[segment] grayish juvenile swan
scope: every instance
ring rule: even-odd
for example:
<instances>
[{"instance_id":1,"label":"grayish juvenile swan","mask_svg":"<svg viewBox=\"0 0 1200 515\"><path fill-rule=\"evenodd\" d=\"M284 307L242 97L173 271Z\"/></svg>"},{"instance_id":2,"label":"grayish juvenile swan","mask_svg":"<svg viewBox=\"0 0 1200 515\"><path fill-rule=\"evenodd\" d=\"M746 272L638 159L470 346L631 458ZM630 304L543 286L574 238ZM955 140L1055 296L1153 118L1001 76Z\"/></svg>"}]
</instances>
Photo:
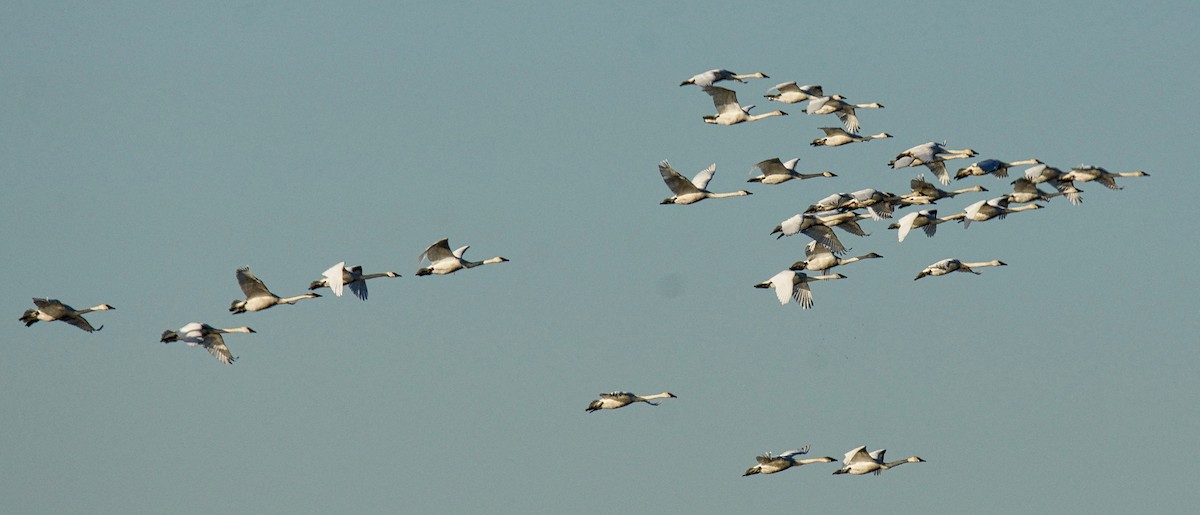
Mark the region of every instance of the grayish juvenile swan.
<instances>
[{"instance_id":1,"label":"grayish juvenile swan","mask_svg":"<svg viewBox=\"0 0 1200 515\"><path fill-rule=\"evenodd\" d=\"M676 398L677 396L669 392L664 392L643 397L629 392L617 391L606 393L599 393L600 399L591 401L585 411L590 413L602 409L615 409L623 407L636 402L643 402L657 407L660 403L650 402L655 399Z\"/></svg>"},{"instance_id":2,"label":"grayish juvenile swan","mask_svg":"<svg viewBox=\"0 0 1200 515\"><path fill-rule=\"evenodd\" d=\"M323 272L323 278L311 282L308 289L313 290L325 287L330 288L336 296L342 296L344 286L349 288L358 298L365 301L368 297L368 290L365 280L383 277L401 277L393 271L363 275L361 265L350 268L345 268L345 262L340 262Z\"/></svg>"},{"instance_id":3,"label":"grayish juvenile swan","mask_svg":"<svg viewBox=\"0 0 1200 515\"><path fill-rule=\"evenodd\" d=\"M282 304L293 304L300 300L320 297L320 295L311 292L297 296L285 298L281 298L269 291L262 281L250 272L249 267L242 267L237 270L236 274L239 285L245 296L245 300L236 299L232 302L229 311L234 314L258 311Z\"/></svg>"},{"instance_id":4,"label":"grayish juvenile swan","mask_svg":"<svg viewBox=\"0 0 1200 515\"><path fill-rule=\"evenodd\" d=\"M812 463L826 463L838 461L831 457L826 457L803 459L796 458L809 452L810 446L807 445L802 448L789 450L782 453L777 456L773 456L768 452L756 457L758 464L746 470L742 477L758 474L771 474L785 470L794 467Z\"/></svg>"},{"instance_id":5,"label":"grayish juvenile swan","mask_svg":"<svg viewBox=\"0 0 1200 515\"><path fill-rule=\"evenodd\" d=\"M450 274L459 270L472 268L483 265L505 262L510 260L498 256L482 261L467 261L463 257L469 246L464 246L451 252L448 243L448 239L443 239L431 245L419 255L418 262L426 259L430 262L429 266L420 268L416 273L417 276L438 275Z\"/></svg>"},{"instance_id":6,"label":"grayish juvenile swan","mask_svg":"<svg viewBox=\"0 0 1200 515\"><path fill-rule=\"evenodd\" d=\"M56 299L38 298L32 298L33 302L38 309L27 309L19 319L28 327L40 321L48 322L53 321L62 321L90 333L101 330L103 326L95 328L85 319L81 315L95 311L102 311L116 309L107 304L103 304L80 310L76 310L70 306L63 303Z\"/></svg>"},{"instance_id":7,"label":"grayish juvenile swan","mask_svg":"<svg viewBox=\"0 0 1200 515\"><path fill-rule=\"evenodd\" d=\"M193 322L184 326L177 331L167 330L162 333L160 341L166 343L182 341L191 346L201 346L208 350L212 356L222 363L228 365L237 359L231 355L221 335L225 333L256 333L253 329L244 326L235 328L223 329L215 328L207 324Z\"/></svg>"}]
</instances>

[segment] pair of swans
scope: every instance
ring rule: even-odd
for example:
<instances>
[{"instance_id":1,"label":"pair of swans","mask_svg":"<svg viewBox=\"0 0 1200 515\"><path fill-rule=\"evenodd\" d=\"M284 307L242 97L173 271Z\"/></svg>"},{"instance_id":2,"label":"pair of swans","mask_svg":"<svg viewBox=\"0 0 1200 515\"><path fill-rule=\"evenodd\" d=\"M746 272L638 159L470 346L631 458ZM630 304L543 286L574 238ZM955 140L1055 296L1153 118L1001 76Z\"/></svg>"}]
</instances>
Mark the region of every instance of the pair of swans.
<instances>
[{"instance_id":1,"label":"pair of swans","mask_svg":"<svg viewBox=\"0 0 1200 515\"><path fill-rule=\"evenodd\" d=\"M925 166L931 170L943 185L949 184L950 178L944 162L948 160L968 158L978 154L972 149L953 150L945 148L945 143L929 142L924 144L912 147L899 154L887 164L894 169L898 169L906 167Z\"/></svg>"},{"instance_id":2,"label":"pair of swans","mask_svg":"<svg viewBox=\"0 0 1200 515\"><path fill-rule=\"evenodd\" d=\"M204 323L193 322L184 326L177 331L167 330L162 333L160 341L164 343L183 341L189 346L202 346L215 358L220 362L227 365L232 364L237 358L232 356L224 341L222 334L235 333L256 333L253 329L244 326L235 328L224 329L216 328Z\"/></svg>"},{"instance_id":3,"label":"pair of swans","mask_svg":"<svg viewBox=\"0 0 1200 515\"><path fill-rule=\"evenodd\" d=\"M892 136L886 132L868 136L862 136L855 133L851 133L841 128L831 127L822 127L819 129L826 133L824 137L815 139L809 144L812 146L827 146L834 147L852 143L869 141L875 139L880 139L891 138Z\"/></svg>"},{"instance_id":4,"label":"pair of swans","mask_svg":"<svg viewBox=\"0 0 1200 515\"><path fill-rule=\"evenodd\" d=\"M773 288L781 305L786 305L790 300L794 300L802 309L810 309L814 304L811 290L808 283L812 281L842 279L847 277L841 274L810 276L804 273L790 269L780 272L766 281L754 285L755 288L765 289Z\"/></svg>"},{"instance_id":5,"label":"pair of swans","mask_svg":"<svg viewBox=\"0 0 1200 515\"><path fill-rule=\"evenodd\" d=\"M96 329L81 315L96 311L103 311L115 309L110 304L103 304L80 310L75 309L55 299L41 298L32 298L37 309L26 310L19 319L28 327L40 321L44 322L61 321L81 329L89 333L103 329L103 324Z\"/></svg>"},{"instance_id":6,"label":"pair of swans","mask_svg":"<svg viewBox=\"0 0 1200 515\"><path fill-rule=\"evenodd\" d=\"M955 258L948 258L939 261L928 266L919 273L914 279L915 281L927 276L941 276L958 271L971 273L977 275L982 274L972 269L976 268L985 267L1006 266L1007 264L999 260L995 260L984 262L963 262Z\"/></svg>"},{"instance_id":7,"label":"pair of swans","mask_svg":"<svg viewBox=\"0 0 1200 515\"><path fill-rule=\"evenodd\" d=\"M688 85L696 85L704 88L713 86L716 82L725 81L735 81L745 83L745 79L760 78L770 78L761 72L740 75L726 69L713 69L698 74L680 83L680 87Z\"/></svg>"},{"instance_id":8,"label":"pair of swans","mask_svg":"<svg viewBox=\"0 0 1200 515\"><path fill-rule=\"evenodd\" d=\"M449 249L448 239L442 239L431 245L419 255L418 261L429 260L429 266L421 268L416 272L416 276L439 275L451 274L460 270L473 268L484 265L507 262L507 258L498 256L481 261L469 261L464 259L464 255L469 246L463 246L453 251Z\"/></svg>"},{"instance_id":9,"label":"pair of swans","mask_svg":"<svg viewBox=\"0 0 1200 515\"><path fill-rule=\"evenodd\" d=\"M864 108L875 109L885 108L882 104L876 103L853 104L845 102L846 98L837 94L829 96L824 96L810 99L806 109L807 115L820 115L833 114L839 118L847 132L857 134L860 128L859 120L855 110Z\"/></svg>"},{"instance_id":10,"label":"pair of swans","mask_svg":"<svg viewBox=\"0 0 1200 515\"><path fill-rule=\"evenodd\" d=\"M323 272L323 278L310 282L309 291L328 287L336 296L341 297L344 291L344 287L348 287L355 296L364 301L368 299L368 290L365 280L384 277L401 277L396 273L391 271L382 273L363 274L362 266L358 265L350 268L345 268L345 262L339 262Z\"/></svg>"},{"instance_id":11,"label":"pair of swans","mask_svg":"<svg viewBox=\"0 0 1200 515\"><path fill-rule=\"evenodd\" d=\"M657 406L660 404L652 401L656 399L677 398L677 396L669 392L664 392L643 397L629 392L617 391L606 393L599 393L600 399L592 401L588 406L585 411L590 413L602 409L617 409L638 402L644 402L653 406Z\"/></svg>"},{"instance_id":12,"label":"pair of swans","mask_svg":"<svg viewBox=\"0 0 1200 515\"><path fill-rule=\"evenodd\" d=\"M1008 169L1015 166L1026 165L1034 165L1043 164L1039 159L1033 159L1016 161L1009 163L993 159L982 160L967 167L961 168L957 171L954 178L959 180L967 177L989 175L994 175L999 178L1006 178Z\"/></svg>"},{"instance_id":13,"label":"pair of swans","mask_svg":"<svg viewBox=\"0 0 1200 515\"><path fill-rule=\"evenodd\" d=\"M705 123L723 125L732 125L751 121L755 121L775 116L787 116L786 112L779 110L757 115L750 115L749 111L756 106L752 105L743 106L739 104L734 91L718 86L709 86L704 88L705 92L710 95L717 110L717 115L704 115L703 119Z\"/></svg>"},{"instance_id":14,"label":"pair of swans","mask_svg":"<svg viewBox=\"0 0 1200 515\"><path fill-rule=\"evenodd\" d=\"M754 165L755 169L759 170L759 175L750 178L747 182L757 182L770 185L780 184L795 179L801 180L822 177L837 177L833 172L827 171L809 174L798 173L795 169L800 158L794 158L784 163L777 157L762 161Z\"/></svg>"},{"instance_id":15,"label":"pair of swans","mask_svg":"<svg viewBox=\"0 0 1200 515\"><path fill-rule=\"evenodd\" d=\"M674 204L685 205L695 203L707 198L721 198L752 195L750 191L743 190L726 193L712 193L706 189L708 184L714 176L716 167L715 163L697 173L695 177L690 180L683 176L671 166L667 160L663 160L659 165L660 174L664 182L674 195L661 201L660 204Z\"/></svg>"},{"instance_id":16,"label":"pair of swans","mask_svg":"<svg viewBox=\"0 0 1200 515\"><path fill-rule=\"evenodd\" d=\"M312 292L292 297L282 298L272 293L261 280L251 273L249 267L243 267L236 270L237 281L246 298L232 301L229 311L234 314L260 311L278 305L293 304L301 300L320 297L320 295Z\"/></svg>"},{"instance_id":17,"label":"pair of swans","mask_svg":"<svg viewBox=\"0 0 1200 515\"><path fill-rule=\"evenodd\" d=\"M883 471L907 463L926 462L922 458L915 456L902 460L888 462L884 461L886 449L881 449L867 453L866 446L860 446L844 454L843 467L832 473L836 475L846 474L855 475L862 475L870 473L878 474Z\"/></svg>"},{"instance_id":18,"label":"pair of swans","mask_svg":"<svg viewBox=\"0 0 1200 515\"><path fill-rule=\"evenodd\" d=\"M785 451L777 456L772 456L769 451L755 458L758 464L746 470L742 477L758 474L773 474L791 468L813 463L826 463L838 461L831 457L800 459L798 457L808 453L810 446L806 445L802 448Z\"/></svg>"}]
</instances>

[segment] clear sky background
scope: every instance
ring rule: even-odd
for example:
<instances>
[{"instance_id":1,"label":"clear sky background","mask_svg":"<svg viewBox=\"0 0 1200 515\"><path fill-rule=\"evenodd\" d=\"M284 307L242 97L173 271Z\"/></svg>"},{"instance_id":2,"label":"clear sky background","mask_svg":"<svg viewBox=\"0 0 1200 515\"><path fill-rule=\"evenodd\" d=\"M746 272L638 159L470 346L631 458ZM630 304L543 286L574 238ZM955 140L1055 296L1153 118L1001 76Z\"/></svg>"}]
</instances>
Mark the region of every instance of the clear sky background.
<instances>
[{"instance_id":1,"label":"clear sky background","mask_svg":"<svg viewBox=\"0 0 1200 515\"><path fill-rule=\"evenodd\" d=\"M1200 502L1192 446L1200 430L1197 232L1188 217L1199 182L1194 165L1199 8L1196 3L1017 2L693 3L521 2L411 5L279 2L6 2L0 5L0 246L6 266L0 369L0 512L15 513L741 513L757 511L940 513L1188 512ZM1007 161L1036 158L1064 170L1083 163L1153 175L1120 180L1122 192L1087 183L1080 207L1054 199L1046 209L973 225L945 224L932 240L915 233L901 245L881 223L863 221L870 237L842 236L854 255L875 251L885 258L842 267L849 279L813 285L816 307L807 312L752 287L801 258L805 238L773 239L770 228L827 194L870 187L901 193L920 170L887 168L897 152L932 139ZM864 133L889 132L896 138L829 149L808 146L835 118L803 116L802 105L782 106L793 115L729 127L701 123L715 109L706 94L679 82L712 67L771 76L730 87L761 113L779 106L760 97L777 83L793 80L887 108L860 113ZM276 294L297 295L327 267L341 260L404 277L372 281L370 301L331 296L233 317L226 308L240 294L233 271L247 264ZM859 444L928 459L872 477L832 476L837 464L815 464L771 476L739 477L759 453L803 446L835 458ZM715 161L714 192L749 188L755 195L672 207L655 165L665 158L688 176ZM160 333L192 321L259 331L226 338L239 362L223 367L201 349L158 343ZM118 309L87 317L105 330L92 335L58 322L25 328L16 319L35 296L58 298L79 308L108 302ZM447 276L415 277L417 254L442 237L477 260L501 254L512 261ZM801 171L833 170L839 177L767 186L745 183L754 162L801 157ZM664 404L585 414L598 391L678 394ZM1006 261L1010 266L913 282L920 268L946 257ZM943 216L1008 190L1008 180L984 177L954 183L992 189L938 203Z\"/></svg>"}]
</instances>

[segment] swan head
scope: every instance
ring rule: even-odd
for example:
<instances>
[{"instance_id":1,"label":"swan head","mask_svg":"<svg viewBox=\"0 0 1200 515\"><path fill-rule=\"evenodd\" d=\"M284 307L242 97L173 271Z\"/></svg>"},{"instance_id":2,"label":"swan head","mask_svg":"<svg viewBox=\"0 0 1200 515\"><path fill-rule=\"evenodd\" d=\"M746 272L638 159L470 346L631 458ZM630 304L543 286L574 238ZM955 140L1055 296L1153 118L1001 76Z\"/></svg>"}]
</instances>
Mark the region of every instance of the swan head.
<instances>
[{"instance_id":1,"label":"swan head","mask_svg":"<svg viewBox=\"0 0 1200 515\"><path fill-rule=\"evenodd\" d=\"M38 315L38 310L34 309L27 309L19 319L19 321L23 322L28 327L39 321L37 317Z\"/></svg>"},{"instance_id":2,"label":"swan head","mask_svg":"<svg viewBox=\"0 0 1200 515\"><path fill-rule=\"evenodd\" d=\"M670 392L665 392L669 398L677 398L677 395L674 394Z\"/></svg>"},{"instance_id":3,"label":"swan head","mask_svg":"<svg viewBox=\"0 0 1200 515\"><path fill-rule=\"evenodd\" d=\"M416 273L417 276L425 276L430 275L434 272L432 267L424 267L419 269Z\"/></svg>"},{"instance_id":4,"label":"swan head","mask_svg":"<svg viewBox=\"0 0 1200 515\"><path fill-rule=\"evenodd\" d=\"M245 306L246 302L245 300L235 299L231 304L229 311L233 314L238 314L246 312Z\"/></svg>"},{"instance_id":5,"label":"swan head","mask_svg":"<svg viewBox=\"0 0 1200 515\"><path fill-rule=\"evenodd\" d=\"M926 460L916 456L914 456L907 459L906 462L912 463L921 462L925 462Z\"/></svg>"},{"instance_id":6,"label":"swan head","mask_svg":"<svg viewBox=\"0 0 1200 515\"><path fill-rule=\"evenodd\" d=\"M782 232L782 226L778 224L770 233L770 234L774 234L779 233L779 236L777 236L777 240L778 239L785 235Z\"/></svg>"},{"instance_id":7,"label":"swan head","mask_svg":"<svg viewBox=\"0 0 1200 515\"><path fill-rule=\"evenodd\" d=\"M106 304L102 304L102 305L92 308L93 311L100 311L111 310L116 309L110 305Z\"/></svg>"}]
</instances>

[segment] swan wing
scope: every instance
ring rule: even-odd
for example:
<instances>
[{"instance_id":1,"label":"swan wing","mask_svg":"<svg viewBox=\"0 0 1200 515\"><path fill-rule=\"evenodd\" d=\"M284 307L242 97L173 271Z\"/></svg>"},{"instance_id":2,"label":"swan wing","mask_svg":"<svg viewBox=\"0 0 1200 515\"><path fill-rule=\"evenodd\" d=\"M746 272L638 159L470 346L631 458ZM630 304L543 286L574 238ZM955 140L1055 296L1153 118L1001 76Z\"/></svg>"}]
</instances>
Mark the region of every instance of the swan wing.
<instances>
[{"instance_id":1,"label":"swan wing","mask_svg":"<svg viewBox=\"0 0 1200 515\"><path fill-rule=\"evenodd\" d=\"M203 339L201 343L205 349L209 351L211 355L223 364L231 364L235 359L231 354L224 341L222 336L218 333L209 333Z\"/></svg>"},{"instance_id":2,"label":"swan wing","mask_svg":"<svg viewBox=\"0 0 1200 515\"><path fill-rule=\"evenodd\" d=\"M782 93L789 91L798 93L802 92L795 81L790 82L782 83L775 86L772 89L776 90Z\"/></svg>"},{"instance_id":3,"label":"swan wing","mask_svg":"<svg viewBox=\"0 0 1200 515\"><path fill-rule=\"evenodd\" d=\"M74 309L62 303L58 299L34 298L33 302L41 312L57 319L65 316L69 313L75 313Z\"/></svg>"},{"instance_id":4,"label":"swan wing","mask_svg":"<svg viewBox=\"0 0 1200 515\"><path fill-rule=\"evenodd\" d=\"M758 169L761 174L765 176L776 175L787 175L788 171L780 159L776 157L762 161L753 166Z\"/></svg>"},{"instance_id":5,"label":"swan wing","mask_svg":"<svg viewBox=\"0 0 1200 515\"><path fill-rule=\"evenodd\" d=\"M829 259L833 259L832 251L830 248L816 240L812 240L805 246L806 260L811 262L818 258Z\"/></svg>"},{"instance_id":6,"label":"swan wing","mask_svg":"<svg viewBox=\"0 0 1200 515\"><path fill-rule=\"evenodd\" d=\"M452 253L453 257L462 260L465 253L471 246L467 245L454 250Z\"/></svg>"},{"instance_id":7,"label":"swan wing","mask_svg":"<svg viewBox=\"0 0 1200 515\"><path fill-rule=\"evenodd\" d=\"M810 309L813 305L813 301L811 291L807 281L802 280L794 286L792 293L792 298L804 309ZM806 277L804 274L798 273L796 274L802 278Z\"/></svg>"},{"instance_id":8,"label":"swan wing","mask_svg":"<svg viewBox=\"0 0 1200 515\"><path fill-rule=\"evenodd\" d=\"M950 179L945 163L941 160L932 160L934 161L924 162L925 166L931 170L941 184L949 184Z\"/></svg>"},{"instance_id":9,"label":"swan wing","mask_svg":"<svg viewBox=\"0 0 1200 515\"><path fill-rule=\"evenodd\" d=\"M696 193L700 190L694 184L669 165L668 161L664 160L659 165L659 170L662 177L668 188L676 195L682 195L690 193Z\"/></svg>"},{"instance_id":10,"label":"swan wing","mask_svg":"<svg viewBox=\"0 0 1200 515\"><path fill-rule=\"evenodd\" d=\"M901 217L898 221L898 241L902 243L913 227L915 220L922 215L918 212L913 212Z\"/></svg>"},{"instance_id":11,"label":"swan wing","mask_svg":"<svg viewBox=\"0 0 1200 515\"><path fill-rule=\"evenodd\" d=\"M365 280L360 280L355 282L350 283L347 285L354 295L361 300L367 300L368 296L368 288Z\"/></svg>"},{"instance_id":12,"label":"swan wing","mask_svg":"<svg viewBox=\"0 0 1200 515\"><path fill-rule=\"evenodd\" d=\"M859 121L853 108L854 107L847 106L842 109L837 111L836 115L843 124L848 132L853 133L858 133L860 128Z\"/></svg>"},{"instance_id":13,"label":"swan wing","mask_svg":"<svg viewBox=\"0 0 1200 515\"><path fill-rule=\"evenodd\" d=\"M783 235L788 236L794 235L801 231L804 224L805 216L802 214L798 214L781 222L780 229Z\"/></svg>"},{"instance_id":14,"label":"swan wing","mask_svg":"<svg viewBox=\"0 0 1200 515\"><path fill-rule=\"evenodd\" d=\"M251 273L249 267L244 267L237 269L236 274L239 286L245 295L247 299L256 297L273 296L261 280Z\"/></svg>"},{"instance_id":15,"label":"swan wing","mask_svg":"<svg viewBox=\"0 0 1200 515\"><path fill-rule=\"evenodd\" d=\"M322 273L327 285L336 296L340 297L343 293L345 266L345 261L336 264Z\"/></svg>"},{"instance_id":16,"label":"swan wing","mask_svg":"<svg viewBox=\"0 0 1200 515\"><path fill-rule=\"evenodd\" d=\"M421 253L418 258L418 263L426 259L427 259L432 263L445 259L454 257L448 245L448 239L442 239L429 246L426 250Z\"/></svg>"},{"instance_id":17,"label":"swan wing","mask_svg":"<svg viewBox=\"0 0 1200 515\"><path fill-rule=\"evenodd\" d=\"M844 246L837 237L831 228L821 225L816 225L801 231L806 235L812 238L828 248L835 254L843 254L847 251Z\"/></svg>"},{"instance_id":18,"label":"swan wing","mask_svg":"<svg viewBox=\"0 0 1200 515\"><path fill-rule=\"evenodd\" d=\"M714 162L704 169L698 172L692 180L691 182L696 188L701 190L706 189L708 184L715 174L716 165Z\"/></svg>"},{"instance_id":19,"label":"swan wing","mask_svg":"<svg viewBox=\"0 0 1200 515\"><path fill-rule=\"evenodd\" d=\"M741 106L739 105L734 91L718 86L708 86L703 90L711 96L718 113L718 114L735 113L742 110Z\"/></svg>"},{"instance_id":20,"label":"swan wing","mask_svg":"<svg viewBox=\"0 0 1200 515\"><path fill-rule=\"evenodd\" d=\"M853 463L867 461L874 461L865 450L866 446L865 445L853 449L844 454L844 458L843 463L846 465L850 465Z\"/></svg>"},{"instance_id":21,"label":"swan wing","mask_svg":"<svg viewBox=\"0 0 1200 515\"><path fill-rule=\"evenodd\" d=\"M781 304L787 304L788 300L794 296L793 290L795 286L796 272L789 270L785 270L777 274L770 279L768 281L775 290L777 297Z\"/></svg>"},{"instance_id":22,"label":"swan wing","mask_svg":"<svg viewBox=\"0 0 1200 515\"><path fill-rule=\"evenodd\" d=\"M807 454L810 447L806 446L806 447L789 450L784 452L779 455L780 458L788 458L794 456Z\"/></svg>"}]
</instances>

